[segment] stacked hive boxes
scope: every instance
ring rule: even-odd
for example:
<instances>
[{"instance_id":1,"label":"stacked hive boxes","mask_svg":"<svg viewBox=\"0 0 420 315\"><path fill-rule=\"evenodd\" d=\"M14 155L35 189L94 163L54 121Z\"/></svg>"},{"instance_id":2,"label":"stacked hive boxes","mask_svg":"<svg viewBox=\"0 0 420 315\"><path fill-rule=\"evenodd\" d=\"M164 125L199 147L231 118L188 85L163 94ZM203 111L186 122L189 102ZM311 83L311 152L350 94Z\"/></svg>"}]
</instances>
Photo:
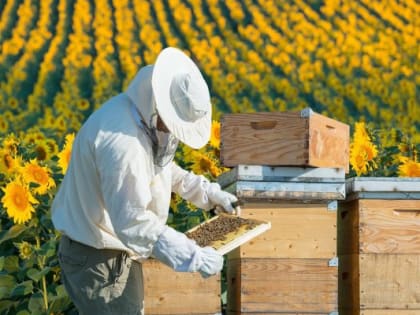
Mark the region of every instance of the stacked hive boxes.
<instances>
[{"instance_id":1,"label":"stacked hive boxes","mask_svg":"<svg viewBox=\"0 0 420 315\"><path fill-rule=\"evenodd\" d=\"M320 314L332 314L337 311L338 275L336 252L336 220L337 200L345 199L344 170L321 168L294 168L240 165L232 171L221 177L221 183L226 189L235 193L242 202L242 216L271 222L271 229L228 255L227 283L228 287L228 314L295 314L299 313Z\"/></svg>"},{"instance_id":2,"label":"stacked hive boxes","mask_svg":"<svg viewBox=\"0 0 420 315\"><path fill-rule=\"evenodd\" d=\"M352 178L347 181L347 201L339 203L338 227L339 277L340 291L339 296L340 314L362 315L383 315L387 314L404 315L411 315L420 314L420 178Z\"/></svg>"},{"instance_id":3,"label":"stacked hive boxes","mask_svg":"<svg viewBox=\"0 0 420 315\"><path fill-rule=\"evenodd\" d=\"M337 200L345 199L345 173L348 169L349 130L348 126L306 109L300 112L240 114L231 114L223 116L221 128L221 157L223 165L235 168L220 177L219 182L227 190L236 194L242 203L242 216L271 222L272 229L228 255L228 314L335 314L338 309L338 266L336 248Z\"/></svg>"},{"instance_id":4,"label":"stacked hive boxes","mask_svg":"<svg viewBox=\"0 0 420 315\"><path fill-rule=\"evenodd\" d=\"M144 299L145 303L145 314L150 315L183 315L187 314L202 315L210 315L221 314L221 306L220 293L221 289L220 282L220 274L206 279L203 279L199 273L186 273L176 272L165 265L154 259L149 259L143 263L143 269L144 287L145 295Z\"/></svg>"}]
</instances>

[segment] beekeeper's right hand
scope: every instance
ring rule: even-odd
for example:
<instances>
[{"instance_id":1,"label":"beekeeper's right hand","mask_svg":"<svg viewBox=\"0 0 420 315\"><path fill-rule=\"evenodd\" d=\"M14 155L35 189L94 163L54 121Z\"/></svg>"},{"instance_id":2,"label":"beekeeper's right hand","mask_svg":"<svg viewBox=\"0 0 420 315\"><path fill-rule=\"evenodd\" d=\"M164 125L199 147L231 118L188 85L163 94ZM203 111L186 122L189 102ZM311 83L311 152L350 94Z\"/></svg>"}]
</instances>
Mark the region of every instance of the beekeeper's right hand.
<instances>
[{"instance_id":1,"label":"beekeeper's right hand","mask_svg":"<svg viewBox=\"0 0 420 315\"><path fill-rule=\"evenodd\" d=\"M205 278L220 272L223 266L223 256L211 247L199 247L194 240L190 239L184 234L179 232L168 226L166 226L153 248L152 254L155 258L177 271L182 272L199 272Z\"/></svg>"}]
</instances>

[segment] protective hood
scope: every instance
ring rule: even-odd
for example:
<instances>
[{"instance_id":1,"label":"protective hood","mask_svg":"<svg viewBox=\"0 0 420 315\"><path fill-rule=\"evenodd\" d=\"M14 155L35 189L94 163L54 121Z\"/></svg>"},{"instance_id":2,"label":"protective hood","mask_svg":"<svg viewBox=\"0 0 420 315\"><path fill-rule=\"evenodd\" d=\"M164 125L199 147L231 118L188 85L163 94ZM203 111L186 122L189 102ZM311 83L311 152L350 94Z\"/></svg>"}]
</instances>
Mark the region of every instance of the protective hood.
<instances>
[{"instance_id":1,"label":"protective hood","mask_svg":"<svg viewBox=\"0 0 420 315\"><path fill-rule=\"evenodd\" d=\"M153 95L152 84L151 86L154 65L149 65L141 68L138 72L127 88L125 93L126 93L134 104L149 128L155 128L155 123L152 123L152 116L157 113Z\"/></svg>"}]
</instances>

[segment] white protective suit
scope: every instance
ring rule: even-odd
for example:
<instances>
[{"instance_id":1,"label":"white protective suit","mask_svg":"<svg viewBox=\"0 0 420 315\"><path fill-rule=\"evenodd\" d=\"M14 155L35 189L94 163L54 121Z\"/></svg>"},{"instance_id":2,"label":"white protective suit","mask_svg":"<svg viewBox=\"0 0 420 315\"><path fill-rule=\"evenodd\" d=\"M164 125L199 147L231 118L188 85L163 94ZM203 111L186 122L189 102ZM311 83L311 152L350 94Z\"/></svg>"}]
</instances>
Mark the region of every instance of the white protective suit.
<instances>
[{"instance_id":1,"label":"white protective suit","mask_svg":"<svg viewBox=\"0 0 420 315\"><path fill-rule=\"evenodd\" d=\"M195 250L190 242L183 239L180 234L165 225L169 211L171 192L176 193L203 209L210 209L216 205L209 196L220 194L220 186L216 183L211 183L204 177L183 170L173 162L162 168L158 168L154 165L151 141L145 132L136 123L131 107L134 103L148 125L154 111L152 90L150 84L153 66L148 66L141 69L126 91L111 99L89 117L78 133L73 145L70 165L52 205L52 219L55 227L71 239L96 248L120 249L128 252L134 259L143 260L151 255L154 245L162 235L166 234L166 239L159 243L157 253L166 251L172 247L176 252L176 244L170 244L173 238L181 242L179 245ZM179 271L198 271L193 265L198 264L197 259L183 259L182 255L191 255L187 252L177 257L169 257L169 263L165 257L157 257Z\"/></svg>"}]
</instances>

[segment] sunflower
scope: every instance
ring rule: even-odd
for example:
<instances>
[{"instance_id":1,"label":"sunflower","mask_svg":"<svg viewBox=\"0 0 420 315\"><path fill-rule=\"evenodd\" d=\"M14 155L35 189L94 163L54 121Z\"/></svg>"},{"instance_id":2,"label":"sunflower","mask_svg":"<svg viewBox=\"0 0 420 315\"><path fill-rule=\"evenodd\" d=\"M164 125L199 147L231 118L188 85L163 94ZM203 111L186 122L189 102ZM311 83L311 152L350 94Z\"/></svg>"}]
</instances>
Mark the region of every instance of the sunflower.
<instances>
[{"instance_id":1,"label":"sunflower","mask_svg":"<svg viewBox=\"0 0 420 315\"><path fill-rule=\"evenodd\" d=\"M217 162L216 160L207 154L199 151L192 151L192 165L191 167L193 172L197 174L203 174L207 173L214 177L215 177L219 176L222 172L221 168L218 167Z\"/></svg>"},{"instance_id":2,"label":"sunflower","mask_svg":"<svg viewBox=\"0 0 420 315\"><path fill-rule=\"evenodd\" d=\"M21 168L21 172L24 179L27 183L34 183L38 186L34 188L34 192L41 195L46 193L49 189L55 187L54 179L50 176L51 172L47 167L43 167L39 165L36 159L33 159L28 162Z\"/></svg>"},{"instance_id":3,"label":"sunflower","mask_svg":"<svg viewBox=\"0 0 420 315\"><path fill-rule=\"evenodd\" d=\"M7 132L9 128L9 124L7 120L4 118L6 117L0 116L0 133L4 134L5 133Z\"/></svg>"},{"instance_id":4,"label":"sunflower","mask_svg":"<svg viewBox=\"0 0 420 315\"><path fill-rule=\"evenodd\" d=\"M66 121L66 119L62 114L55 119L55 124L54 122L53 128L55 128L61 131L65 131L68 125Z\"/></svg>"},{"instance_id":5,"label":"sunflower","mask_svg":"<svg viewBox=\"0 0 420 315\"><path fill-rule=\"evenodd\" d=\"M12 97L8 100L8 104L9 108L13 109L17 109L19 105L19 101L16 98Z\"/></svg>"},{"instance_id":6,"label":"sunflower","mask_svg":"<svg viewBox=\"0 0 420 315\"><path fill-rule=\"evenodd\" d=\"M29 259L34 251L33 250L33 246L29 243L25 241L20 242L22 243L16 243L14 244L17 248L19 252L19 255L22 260L26 260Z\"/></svg>"},{"instance_id":7,"label":"sunflower","mask_svg":"<svg viewBox=\"0 0 420 315\"><path fill-rule=\"evenodd\" d=\"M8 174L12 174L14 172L21 166L22 162L22 160L20 156L11 154L11 152L7 149L2 148L4 149L0 149L0 173Z\"/></svg>"},{"instance_id":8,"label":"sunflower","mask_svg":"<svg viewBox=\"0 0 420 315\"><path fill-rule=\"evenodd\" d=\"M33 205L39 203L32 195L27 184L24 184L21 179L17 178L15 180L8 183L5 188L2 188L4 195L1 200L3 206L6 210L8 215L15 223L19 224L24 223L31 219L33 211L35 212Z\"/></svg>"},{"instance_id":9,"label":"sunflower","mask_svg":"<svg viewBox=\"0 0 420 315\"><path fill-rule=\"evenodd\" d=\"M45 138L44 134L40 131L34 128L32 130L23 134L22 135L25 143L32 144L42 140L45 140Z\"/></svg>"},{"instance_id":10,"label":"sunflower","mask_svg":"<svg viewBox=\"0 0 420 315\"><path fill-rule=\"evenodd\" d=\"M420 177L420 163L408 158L408 157L401 156L399 159L401 164L398 168L398 173L400 177Z\"/></svg>"},{"instance_id":11,"label":"sunflower","mask_svg":"<svg viewBox=\"0 0 420 315\"><path fill-rule=\"evenodd\" d=\"M47 141L45 140L39 140L35 142L34 150L36 154L36 159L39 161L48 161L52 158L51 149Z\"/></svg>"},{"instance_id":12,"label":"sunflower","mask_svg":"<svg viewBox=\"0 0 420 315\"><path fill-rule=\"evenodd\" d=\"M7 151L13 155L17 154L17 152L19 141L15 135L13 134L8 134L3 141L3 146Z\"/></svg>"},{"instance_id":13,"label":"sunflower","mask_svg":"<svg viewBox=\"0 0 420 315\"><path fill-rule=\"evenodd\" d=\"M64 147L62 151L58 153L58 164L62 169L62 173L65 174L67 170L68 166L70 162L71 155L73 142L74 142L75 135L76 134L72 133L65 136L65 143Z\"/></svg>"},{"instance_id":14,"label":"sunflower","mask_svg":"<svg viewBox=\"0 0 420 315\"><path fill-rule=\"evenodd\" d=\"M353 135L355 143L356 142L361 141L359 142L363 142L367 140L371 141L371 137L370 137L365 123L363 122L358 122L355 124L354 137Z\"/></svg>"},{"instance_id":15,"label":"sunflower","mask_svg":"<svg viewBox=\"0 0 420 315\"><path fill-rule=\"evenodd\" d=\"M88 100L81 98L83 99L79 99L76 103L76 106L78 110L84 111L88 109L89 109L90 105Z\"/></svg>"},{"instance_id":16,"label":"sunflower","mask_svg":"<svg viewBox=\"0 0 420 315\"><path fill-rule=\"evenodd\" d=\"M189 164L193 163L193 158L194 150L190 147L181 143L182 157L182 158L184 161L184 163Z\"/></svg>"},{"instance_id":17,"label":"sunflower","mask_svg":"<svg viewBox=\"0 0 420 315\"><path fill-rule=\"evenodd\" d=\"M173 193L171 194L170 207L175 213L178 212L178 205L182 202L182 198L177 194Z\"/></svg>"},{"instance_id":18,"label":"sunflower","mask_svg":"<svg viewBox=\"0 0 420 315\"><path fill-rule=\"evenodd\" d=\"M378 155L378 151L376 145L372 143L371 138L365 125L363 122L355 124L355 130L354 134L353 141L350 146L350 163L352 167L358 176L365 174L369 171L377 167L377 166L374 160Z\"/></svg>"},{"instance_id":19,"label":"sunflower","mask_svg":"<svg viewBox=\"0 0 420 315\"><path fill-rule=\"evenodd\" d=\"M374 158L377 156L378 152L375 145L368 141L362 143L352 143L350 150L350 163L352 167L358 176L365 174L369 171L377 167L376 162L375 164Z\"/></svg>"},{"instance_id":20,"label":"sunflower","mask_svg":"<svg viewBox=\"0 0 420 315\"><path fill-rule=\"evenodd\" d=\"M210 145L218 149L220 146L220 122L216 121L213 121L212 123L211 130Z\"/></svg>"},{"instance_id":21,"label":"sunflower","mask_svg":"<svg viewBox=\"0 0 420 315\"><path fill-rule=\"evenodd\" d=\"M49 147L49 151L52 156L56 156L59 151L58 146L54 139L46 139L45 141L48 147Z\"/></svg>"}]
</instances>

